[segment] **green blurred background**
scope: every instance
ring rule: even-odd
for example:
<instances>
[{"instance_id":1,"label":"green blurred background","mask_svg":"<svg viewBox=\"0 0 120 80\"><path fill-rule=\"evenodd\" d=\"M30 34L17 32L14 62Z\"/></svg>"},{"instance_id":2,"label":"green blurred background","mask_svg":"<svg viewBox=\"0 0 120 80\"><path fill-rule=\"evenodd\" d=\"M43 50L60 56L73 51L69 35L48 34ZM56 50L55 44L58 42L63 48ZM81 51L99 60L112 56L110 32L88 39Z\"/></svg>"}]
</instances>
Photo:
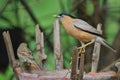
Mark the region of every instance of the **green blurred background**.
<instances>
[{"instance_id":1,"label":"green blurred background","mask_svg":"<svg viewBox=\"0 0 120 80\"><path fill-rule=\"evenodd\" d=\"M112 45L115 49L116 48L116 44L114 47L114 42L118 39L116 35L120 35L119 33L120 21L120 0L0 0L0 38L1 44L0 61L1 59L0 66L0 80L12 80L12 77L13 73L12 69L8 63L7 55L2 35L2 32L9 29L13 45L16 54L16 52L17 48L20 43L24 41L28 43L29 47L32 51L34 53L36 53L35 45L35 25L38 24L40 25L40 29L44 32L45 46L45 53L47 54L48 58L46 64L47 69L50 70L54 70L55 68L54 62L53 47L53 25L55 18L52 17L53 14L57 14L62 13L62 12L71 14L86 21L90 24L96 27L96 26L99 22L103 24L103 34L106 38L107 42ZM74 46L78 46L80 45L79 41L76 40L70 36L65 32L63 27L61 27L61 32L62 42L61 40L62 46L62 50L64 58L64 68L70 68L70 64L72 52ZM111 56L108 56L109 54L106 54L107 58L105 62L109 61L110 64L109 58L110 59L112 55L114 54L110 54ZM102 53L109 53L109 52L106 48L102 50ZM92 59L86 59L86 63L90 61ZM101 56L103 61L106 57ZM116 55L114 58L113 56L113 60L117 59ZM103 65L105 64L101 64L101 66ZM120 43L117 44L120 45ZM117 50L119 50L118 47Z\"/></svg>"}]
</instances>

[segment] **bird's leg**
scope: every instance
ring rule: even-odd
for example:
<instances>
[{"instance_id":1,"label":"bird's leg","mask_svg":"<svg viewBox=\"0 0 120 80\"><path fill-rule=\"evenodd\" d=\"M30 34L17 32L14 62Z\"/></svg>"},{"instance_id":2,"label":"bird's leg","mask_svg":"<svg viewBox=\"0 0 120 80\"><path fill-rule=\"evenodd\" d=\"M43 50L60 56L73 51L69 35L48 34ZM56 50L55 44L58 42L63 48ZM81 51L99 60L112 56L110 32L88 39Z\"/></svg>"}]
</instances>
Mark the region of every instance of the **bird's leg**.
<instances>
[{"instance_id":1,"label":"bird's leg","mask_svg":"<svg viewBox=\"0 0 120 80\"><path fill-rule=\"evenodd\" d=\"M79 50L79 54L85 53L85 46L82 46L78 48Z\"/></svg>"},{"instance_id":2,"label":"bird's leg","mask_svg":"<svg viewBox=\"0 0 120 80\"><path fill-rule=\"evenodd\" d=\"M85 49L84 45L86 45L81 41L80 41L82 46L78 47L79 51L79 54L84 53L85 53Z\"/></svg>"},{"instance_id":3,"label":"bird's leg","mask_svg":"<svg viewBox=\"0 0 120 80\"><path fill-rule=\"evenodd\" d=\"M85 47L92 44L93 42L94 44L94 40L93 40L89 42L84 45L84 47Z\"/></svg>"},{"instance_id":4,"label":"bird's leg","mask_svg":"<svg viewBox=\"0 0 120 80\"><path fill-rule=\"evenodd\" d=\"M86 47L91 44L94 43L94 40L91 41L85 44L82 42L81 41L82 46L78 47L79 51L79 54L84 53L85 53L85 47Z\"/></svg>"}]
</instances>

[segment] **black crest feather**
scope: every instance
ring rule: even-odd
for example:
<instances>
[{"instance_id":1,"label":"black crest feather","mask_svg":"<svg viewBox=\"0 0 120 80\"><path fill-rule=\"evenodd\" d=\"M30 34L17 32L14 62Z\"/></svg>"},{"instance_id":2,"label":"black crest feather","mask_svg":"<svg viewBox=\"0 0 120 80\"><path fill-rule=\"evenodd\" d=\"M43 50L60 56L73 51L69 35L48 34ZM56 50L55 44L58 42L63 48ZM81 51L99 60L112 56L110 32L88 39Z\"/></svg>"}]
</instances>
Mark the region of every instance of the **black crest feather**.
<instances>
[{"instance_id":1,"label":"black crest feather","mask_svg":"<svg viewBox=\"0 0 120 80\"><path fill-rule=\"evenodd\" d=\"M58 15L61 16L65 16L63 15L69 16L73 18L77 18L69 14L65 13L61 13L61 14Z\"/></svg>"}]
</instances>

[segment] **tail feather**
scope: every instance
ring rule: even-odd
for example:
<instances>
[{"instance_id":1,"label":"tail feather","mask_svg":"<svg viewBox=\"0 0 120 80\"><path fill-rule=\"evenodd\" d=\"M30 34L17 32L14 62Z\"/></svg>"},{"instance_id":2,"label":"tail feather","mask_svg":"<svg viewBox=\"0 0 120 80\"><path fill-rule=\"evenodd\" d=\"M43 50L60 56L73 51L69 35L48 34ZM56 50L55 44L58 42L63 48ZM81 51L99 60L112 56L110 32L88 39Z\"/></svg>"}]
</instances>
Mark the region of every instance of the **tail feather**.
<instances>
[{"instance_id":1,"label":"tail feather","mask_svg":"<svg viewBox=\"0 0 120 80\"><path fill-rule=\"evenodd\" d=\"M39 63L38 65L35 61L32 61L32 65L33 64L39 69L37 70L41 70L40 65L39 67Z\"/></svg>"},{"instance_id":2,"label":"tail feather","mask_svg":"<svg viewBox=\"0 0 120 80\"><path fill-rule=\"evenodd\" d=\"M118 52L110 46L103 38L99 37L98 38L97 36L96 41L100 43L104 46L110 49L111 50L115 53Z\"/></svg>"}]
</instances>

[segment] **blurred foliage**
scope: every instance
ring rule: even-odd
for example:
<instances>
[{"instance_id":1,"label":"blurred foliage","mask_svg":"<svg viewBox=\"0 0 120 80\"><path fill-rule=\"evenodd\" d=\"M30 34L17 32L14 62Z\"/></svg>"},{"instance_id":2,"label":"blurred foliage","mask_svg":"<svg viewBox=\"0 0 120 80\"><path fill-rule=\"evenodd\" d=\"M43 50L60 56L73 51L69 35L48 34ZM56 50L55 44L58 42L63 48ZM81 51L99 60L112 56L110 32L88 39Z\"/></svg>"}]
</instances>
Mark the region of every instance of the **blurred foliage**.
<instances>
[{"instance_id":1,"label":"blurred foliage","mask_svg":"<svg viewBox=\"0 0 120 80\"><path fill-rule=\"evenodd\" d=\"M12 0L8 5L2 15L8 19L8 21L1 18L0 19L0 28L3 29L8 29L16 27L18 27L22 28L25 32L26 34L22 36L25 36L26 41L29 45L30 49L35 53L36 53L35 48L35 25L33 21L30 16L26 10L20 2L19 0ZM43 32L50 36L49 37L49 39L52 43L53 45L53 26L54 18L51 16L54 14L58 14L64 11L65 12L69 13L72 5L71 4L72 0L35 0L25 0L29 6L32 11L34 15L37 19L39 23L44 30ZM108 0L108 4L107 2L108 7L107 18L105 24L106 31L105 31L107 36L107 40L111 45L114 39L119 27L118 23L118 19L120 19L120 14L119 16L120 10L120 1L118 0ZM62 27L61 25L62 47L62 48L64 59L64 67L66 68L70 68L70 61L73 47L76 45L77 45L77 40L73 39L72 37L68 35ZM48 45L45 40L45 52L48 56L47 62L46 65L48 70L51 70L55 69L54 61L53 50L50 50ZM9 66L7 72L3 75L4 74L0 74L0 80L8 80L11 74L13 73L11 68ZM87 11L90 16L93 13L94 9L94 8L90 0L87 0L87 4L86 2L87 7ZM0 3L0 11L4 4L6 0L1 0ZM103 0L100 0L100 6L103 6L101 5ZM75 13L73 12L72 12L73 14ZM48 34L52 34L50 35ZM36 55L35 56L36 58Z\"/></svg>"},{"instance_id":2,"label":"blurred foliage","mask_svg":"<svg viewBox=\"0 0 120 80\"><path fill-rule=\"evenodd\" d=\"M116 35L118 31L120 26L119 21L120 17L119 12L120 14L120 1L119 0L113 1L115 0L108 0L108 8L107 17L108 15L105 26L106 27L105 31L106 29L105 33L106 31L107 39L108 43L112 44L113 40L114 40L115 36Z\"/></svg>"},{"instance_id":3,"label":"blurred foliage","mask_svg":"<svg viewBox=\"0 0 120 80\"><path fill-rule=\"evenodd\" d=\"M10 80L11 76L13 76L13 71L11 67L9 66L8 65L8 70L3 74L4 73L0 73L0 80ZM17 80L15 78L12 80Z\"/></svg>"}]
</instances>

